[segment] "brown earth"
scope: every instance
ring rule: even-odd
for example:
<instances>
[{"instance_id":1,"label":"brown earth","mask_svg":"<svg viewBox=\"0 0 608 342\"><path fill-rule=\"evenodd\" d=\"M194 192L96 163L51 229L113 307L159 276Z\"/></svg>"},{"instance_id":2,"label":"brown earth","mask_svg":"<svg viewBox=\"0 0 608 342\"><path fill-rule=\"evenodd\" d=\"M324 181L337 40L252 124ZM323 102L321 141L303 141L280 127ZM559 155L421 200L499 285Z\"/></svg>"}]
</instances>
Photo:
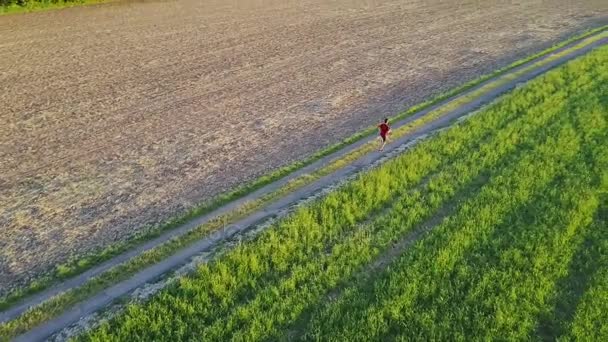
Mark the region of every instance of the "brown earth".
<instances>
[{"instance_id":1,"label":"brown earth","mask_svg":"<svg viewBox=\"0 0 608 342\"><path fill-rule=\"evenodd\" d=\"M542 49L571 34L607 22L608 2L559 0L510 2L497 0L444 2L381 0L284 0L210 1L184 0L173 2L142 2L84 7L51 12L0 17L0 201L0 294L28 281L71 257L114 243L182 211L196 203L307 155L366 127L387 115Z\"/></svg>"}]
</instances>

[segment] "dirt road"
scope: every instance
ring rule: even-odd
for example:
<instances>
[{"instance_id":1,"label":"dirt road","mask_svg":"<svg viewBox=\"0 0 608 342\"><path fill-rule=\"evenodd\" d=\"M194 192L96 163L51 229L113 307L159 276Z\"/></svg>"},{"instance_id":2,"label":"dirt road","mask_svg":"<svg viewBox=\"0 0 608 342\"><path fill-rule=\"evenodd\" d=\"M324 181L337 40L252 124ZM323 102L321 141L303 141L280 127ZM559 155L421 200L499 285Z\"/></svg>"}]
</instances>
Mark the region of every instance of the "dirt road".
<instances>
[{"instance_id":1,"label":"dirt road","mask_svg":"<svg viewBox=\"0 0 608 342\"><path fill-rule=\"evenodd\" d=\"M114 243L184 210L197 202L305 156L407 106L543 48L568 35L607 22L608 4L604 1L532 1L514 5L501 1L468 1L451 4L422 1L307 0L207 1L184 0L173 2L142 2L77 8L53 12L0 17L0 237L0 294L33 278L67 258Z\"/></svg>"}]
</instances>

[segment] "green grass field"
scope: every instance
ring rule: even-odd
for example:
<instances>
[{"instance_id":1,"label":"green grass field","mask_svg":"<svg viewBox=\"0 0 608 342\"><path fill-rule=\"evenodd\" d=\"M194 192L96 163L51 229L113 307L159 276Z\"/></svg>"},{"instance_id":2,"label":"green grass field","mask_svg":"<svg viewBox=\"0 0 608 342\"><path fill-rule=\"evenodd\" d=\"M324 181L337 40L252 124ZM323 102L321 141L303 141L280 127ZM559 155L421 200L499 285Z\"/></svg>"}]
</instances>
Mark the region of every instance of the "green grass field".
<instances>
[{"instance_id":1,"label":"green grass field","mask_svg":"<svg viewBox=\"0 0 608 342\"><path fill-rule=\"evenodd\" d=\"M608 138L608 50L606 46L550 72L503 97L474 116L418 144L415 148L362 175L321 199L296 211L253 240L242 244L144 303L129 306L124 313L80 339L93 341L268 340L462 340L479 339L608 340L608 300Z\"/></svg>"},{"instance_id":2,"label":"green grass field","mask_svg":"<svg viewBox=\"0 0 608 342\"><path fill-rule=\"evenodd\" d=\"M115 1L117 0L0 0L0 15L7 14L12 14L50 10L79 6Z\"/></svg>"}]
</instances>

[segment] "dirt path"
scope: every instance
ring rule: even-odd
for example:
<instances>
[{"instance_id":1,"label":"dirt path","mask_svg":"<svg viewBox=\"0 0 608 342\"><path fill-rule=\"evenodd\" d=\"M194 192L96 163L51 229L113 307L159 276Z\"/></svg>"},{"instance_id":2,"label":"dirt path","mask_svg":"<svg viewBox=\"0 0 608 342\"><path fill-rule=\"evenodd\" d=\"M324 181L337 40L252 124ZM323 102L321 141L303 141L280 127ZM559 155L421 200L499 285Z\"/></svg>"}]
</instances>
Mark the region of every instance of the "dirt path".
<instances>
[{"instance_id":1,"label":"dirt path","mask_svg":"<svg viewBox=\"0 0 608 342\"><path fill-rule=\"evenodd\" d=\"M129 237L205 199L314 152L353 133L386 115L538 50L572 33L594 25L608 16L608 4L604 1L531 1L512 4L499 0L458 2L319 0L203 1L185 0L170 2L152 2L105 5L43 13L0 17L0 204L0 295L34 278L67 259Z\"/></svg>"},{"instance_id":2,"label":"dirt path","mask_svg":"<svg viewBox=\"0 0 608 342\"><path fill-rule=\"evenodd\" d=\"M569 60L577 57L596 47L608 44L608 38L604 38L556 59L551 59L546 63L539 67L534 68L515 78L463 104L446 114L412 132L398 139L388 146L385 153L374 152L364 156L352 164L345 167L280 199L246 218L229 226L223 231L212 234L209 238L204 239L157 264L143 270L132 277L113 286L93 297L75 306L57 318L45 323L16 339L16 341L36 341L43 340L59 330L72 324L82 317L88 315L101 309L116 299L129 293L137 288L158 278L168 271L186 263L193 257L206 251L216 244L235 234L241 233L262 220L280 215L291 205L335 183L376 163L388 154L400 152L405 144L409 144L434 131L448 126L455 120L471 112L494 99L501 94L512 89L520 83L531 79ZM395 125L397 127L408 123L428 113L432 108L415 115ZM353 147L348 147L329 157L334 158L349 151ZM454 99L461 98L483 86L483 84ZM527 67L525 65L514 70L511 74Z\"/></svg>"}]
</instances>

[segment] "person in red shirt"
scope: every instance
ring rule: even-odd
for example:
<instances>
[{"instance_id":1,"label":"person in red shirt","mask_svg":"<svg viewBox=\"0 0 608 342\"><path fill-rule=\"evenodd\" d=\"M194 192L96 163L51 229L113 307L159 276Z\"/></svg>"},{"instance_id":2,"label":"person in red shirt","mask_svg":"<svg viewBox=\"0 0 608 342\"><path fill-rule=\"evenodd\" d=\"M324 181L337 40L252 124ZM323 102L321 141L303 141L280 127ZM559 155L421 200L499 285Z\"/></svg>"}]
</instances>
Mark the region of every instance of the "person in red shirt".
<instances>
[{"instance_id":1,"label":"person in red shirt","mask_svg":"<svg viewBox=\"0 0 608 342\"><path fill-rule=\"evenodd\" d=\"M383 151L384 148L387 142L388 136L391 132L390 126L389 126L388 122L388 118L385 118L383 122L381 122L378 126L380 135L381 145L379 151Z\"/></svg>"}]
</instances>

